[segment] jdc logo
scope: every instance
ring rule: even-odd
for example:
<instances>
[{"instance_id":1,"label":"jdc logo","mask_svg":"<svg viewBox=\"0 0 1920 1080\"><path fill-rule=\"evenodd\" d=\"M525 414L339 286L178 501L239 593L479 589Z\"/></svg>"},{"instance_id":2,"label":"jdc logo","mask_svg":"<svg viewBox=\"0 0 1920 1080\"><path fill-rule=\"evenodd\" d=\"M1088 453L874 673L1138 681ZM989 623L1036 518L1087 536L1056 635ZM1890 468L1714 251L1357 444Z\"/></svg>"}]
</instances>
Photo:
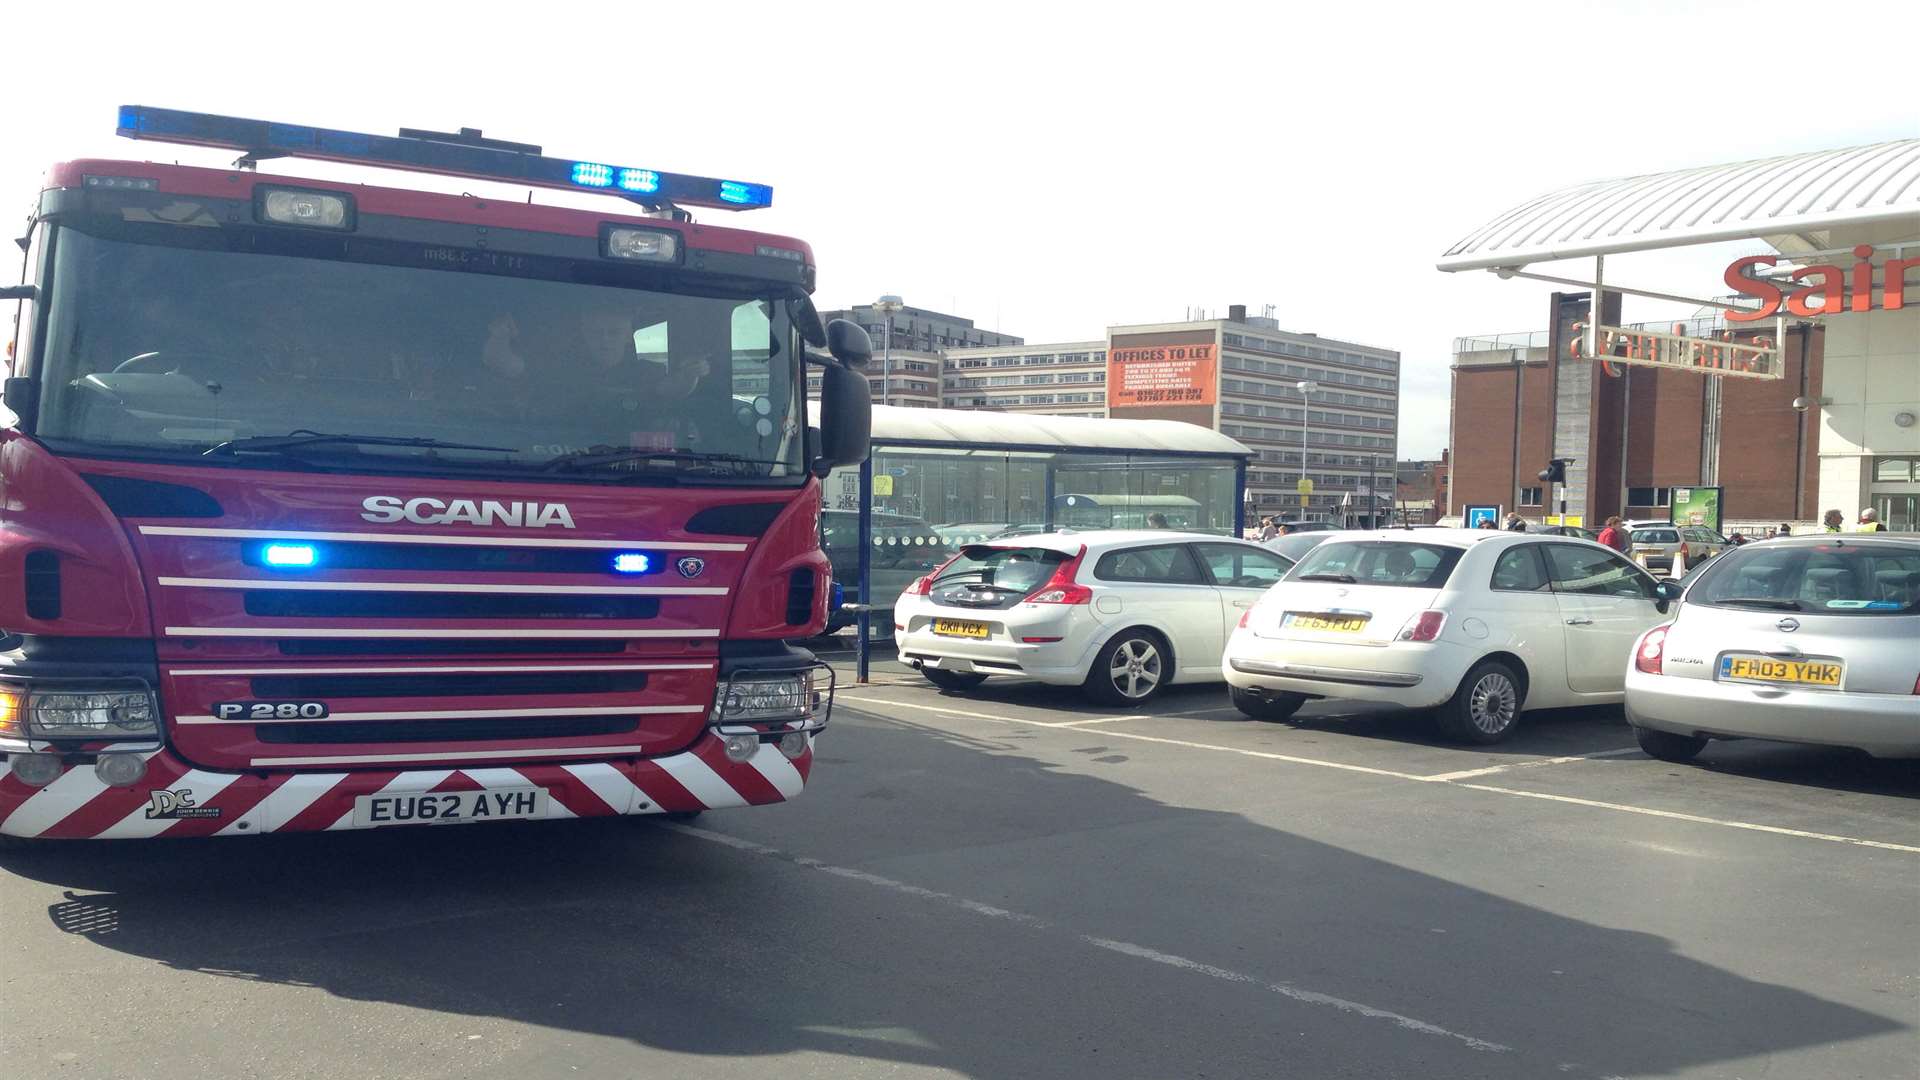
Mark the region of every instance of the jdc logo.
<instances>
[{"instance_id":1,"label":"jdc logo","mask_svg":"<svg viewBox=\"0 0 1920 1080\"><path fill-rule=\"evenodd\" d=\"M191 788L178 790L155 790L150 793L150 804L145 813L147 819L156 819L218 818L222 812L217 808L201 807L196 804Z\"/></svg>"}]
</instances>

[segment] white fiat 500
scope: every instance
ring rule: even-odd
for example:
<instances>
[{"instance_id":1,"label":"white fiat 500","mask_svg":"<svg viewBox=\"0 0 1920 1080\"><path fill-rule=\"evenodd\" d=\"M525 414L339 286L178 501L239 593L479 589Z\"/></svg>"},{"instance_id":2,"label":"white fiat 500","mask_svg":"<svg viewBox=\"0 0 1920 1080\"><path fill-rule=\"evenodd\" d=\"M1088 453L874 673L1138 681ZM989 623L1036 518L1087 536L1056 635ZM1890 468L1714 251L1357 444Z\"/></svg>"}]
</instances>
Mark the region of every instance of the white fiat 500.
<instances>
[{"instance_id":1,"label":"white fiat 500","mask_svg":"<svg viewBox=\"0 0 1920 1080\"><path fill-rule=\"evenodd\" d=\"M1421 529L1342 534L1315 547L1244 616L1227 643L1223 667L1236 707L1252 717L1284 720L1312 698L1351 699L1437 709L1441 731L1464 742L1491 743L1509 736L1523 710L1622 701L1625 664L1640 634L1661 621L1669 605L1645 570L1598 544L1574 538L1483 530Z\"/></svg>"},{"instance_id":2,"label":"white fiat 500","mask_svg":"<svg viewBox=\"0 0 1920 1080\"><path fill-rule=\"evenodd\" d=\"M894 626L899 658L942 689L970 690L992 675L1026 676L1050 684L1081 685L1097 700L1126 706L1145 702L1170 683L1220 680L1222 646L1233 625L1292 565L1290 560L1253 543L1206 534L1148 530L1074 532L1009 538L970 545L907 589L894 605Z\"/></svg>"}]
</instances>

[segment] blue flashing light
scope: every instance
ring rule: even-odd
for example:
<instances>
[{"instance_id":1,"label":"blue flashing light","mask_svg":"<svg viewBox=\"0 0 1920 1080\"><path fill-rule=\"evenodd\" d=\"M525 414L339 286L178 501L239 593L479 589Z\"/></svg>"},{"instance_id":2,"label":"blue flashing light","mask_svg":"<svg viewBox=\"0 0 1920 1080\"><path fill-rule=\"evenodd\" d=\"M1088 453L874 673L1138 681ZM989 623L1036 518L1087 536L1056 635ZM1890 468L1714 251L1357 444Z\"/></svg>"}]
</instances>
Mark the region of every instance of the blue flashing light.
<instances>
[{"instance_id":1,"label":"blue flashing light","mask_svg":"<svg viewBox=\"0 0 1920 1080\"><path fill-rule=\"evenodd\" d=\"M279 568L310 568L317 564L317 550L310 544L270 543L263 549L262 560L267 566Z\"/></svg>"},{"instance_id":2,"label":"blue flashing light","mask_svg":"<svg viewBox=\"0 0 1920 1080\"><path fill-rule=\"evenodd\" d=\"M623 191L640 194L657 194L660 189L660 177L658 173L645 169L621 168L617 175L617 186Z\"/></svg>"},{"instance_id":3,"label":"blue flashing light","mask_svg":"<svg viewBox=\"0 0 1920 1080\"><path fill-rule=\"evenodd\" d=\"M612 566L615 572L629 574L645 574L651 569L651 559L647 553L624 552L614 555Z\"/></svg>"},{"instance_id":4,"label":"blue flashing light","mask_svg":"<svg viewBox=\"0 0 1920 1080\"><path fill-rule=\"evenodd\" d=\"M719 197L723 202L740 206L763 206L770 205L772 192L768 186L734 181L719 181Z\"/></svg>"},{"instance_id":5,"label":"blue flashing light","mask_svg":"<svg viewBox=\"0 0 1920 1080\"><path fill-rule=\"evenodd\" d=\"M612 185L614 178L614 169L608 165L584 162L574 163L571 172L571 179L573 183L583 186L595 188L606 188Z\"/></svg>"},{"instance_id":6,"label":"blue flashing light","mask_svg":"<svg viewBox=\"0 0 1920 1080\"><path fill-rule=\"evenodd\" d=\"M537 147L471 137L408 131L393 137L128 104L118 109L118 134L128 137L236 150L261 157L295 157L428 172L572 190L595 190L618 196L641 196L653 201L729 210L744 210L771 206L772 190L768 185L544 156Z\"/></svg>"}]
</instances>

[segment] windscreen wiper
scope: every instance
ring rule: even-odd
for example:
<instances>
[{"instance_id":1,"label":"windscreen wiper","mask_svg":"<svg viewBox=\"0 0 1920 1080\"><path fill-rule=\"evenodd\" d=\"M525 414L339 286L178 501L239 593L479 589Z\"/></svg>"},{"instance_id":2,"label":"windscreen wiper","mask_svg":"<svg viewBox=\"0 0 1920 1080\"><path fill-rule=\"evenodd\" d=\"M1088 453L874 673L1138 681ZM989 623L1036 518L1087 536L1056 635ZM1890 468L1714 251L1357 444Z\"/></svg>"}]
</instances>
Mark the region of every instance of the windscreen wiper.
<instances>
[{"instance_id":1,"label":"windscreen wiper","mask_svg":"<svg viewBox=\"0 0 1920 1080\"><path fill-rule=\"evenodd\" d=\"M640 460L665 460L702 464L749 466L786 464L782 461L769 459L755 459L731 453L635 448L594 447L583 450L571 451L555 456L539 466L539 471L553 471L585 469Z\"/></svg>"},{"instance_id":2,"label":"windscreen wiper","mask_svg":"<svg viewBox=\"0 0 1920 1080\"><path fill-rule=\"evenodd\" d=\"M1797 611L1805 610L1798 600L1763 597L1736 597L1732 598L1714 600L1710 603L1721 605L1748 606L1774 610Z\"/></svg>"},{"instance_id":3,"label":"windscreen wiper","mask_svg":"<svg viewBox=\"0 0 1920 1080\"><path fill-rule=\"evenodd\" d=\"M515 448L445 441L429 437L368 435L337 433L322 433L305 430L296 430L285 435L273 436L251 436L226 440L205 450L202 456L228 456L243 453L278 453L301 447L328 444L340 444L515 453Z\"/></svg>"},{"instance_id":4,"label":"windscreen wiper","mask_svg":"<svg viewBox=\"0 0 1920 1080\"><path fill-rule=\"evenodd\" d=\"M1349 584L1357 583L1357 578L1351 574L1343 573L1322 572L1299 575L1295 580L1306 581L1328 581Z\"/></svg>"}]
</instances>

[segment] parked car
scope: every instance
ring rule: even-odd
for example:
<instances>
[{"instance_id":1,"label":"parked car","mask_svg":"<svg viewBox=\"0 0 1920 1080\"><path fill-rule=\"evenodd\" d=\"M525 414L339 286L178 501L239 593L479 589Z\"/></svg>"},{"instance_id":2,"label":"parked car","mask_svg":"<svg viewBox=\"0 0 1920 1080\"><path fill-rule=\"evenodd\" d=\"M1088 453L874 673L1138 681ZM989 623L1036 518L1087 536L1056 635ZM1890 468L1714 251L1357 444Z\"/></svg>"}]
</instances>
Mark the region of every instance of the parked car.
<instances>
[{"instance_id":1,"label":"parked car","mask_svg":"<svg viewBox=\"0 0 1920 1080\"><path fill-rule=\"evenodd\" d=\"M952 550L938 532L920 518L888 513L872 514L873 545L869 572L873 602L885 605L911 582L940 563ZM831 563L833 580L840 586L847 603L858 598L860 547L858 511L829 509L821 511L821 543ZM835 608L829 614L828 633L855 624L857 616ZM874 622L883 629L891 623L884 609L874 614Z\"/></svg>"},{"instance_id":2,"label":"parked car","mask_svg":"<svg viewBox=\"0 0 1920 1080\"><path fill-rule=\"evenodd\" d=\"M1340 534L1334 530L1312 530L1297 532L1262 542L1264 546L1286 558L1291 563L1296 563L1309 551L1331 537Z\"/></svg>"},{"instance_id":3,"label":"parked car","mask_svg":"<svg viewBox=\"0 0 1920 1080\"><path fill-rule=\"evenodd\" d=\"M1666 596L1682 600L1672 620L1650 630L1638 641L1626 673L1626 714L1644 751L1666 761L1690 761L1714 738L1744 737L1853 747L1884 757L1920 757L1920 538L1856 534L1782 538L1733 548L1689 581L1661 583Z\"/></svg>"},{"instance_id":4,"label":"parked car","mask_svg":"<svg viewBox=\"0 0 1920 1080\"><path fill-rule=\"evenodd\" d=\"M1522 710L1618 702L1624 694L1622 670L1636 639L1664 617L1670 603L1656 593L1654 577L1613 551L1585 540L1493 530L1390 530L1337 536L1314 548L1251 609L1227 642L1223 663L1233 702L1244 714L1284 720L1313 698L1353 699L1435 709L1441 731L1464 742L1493 743L1512 735Z\"/></svg>"},{"instance_id":5,"label":"parked car","mask_svg":"<svg viewBox=\"0 0 1920 1080\"><path fill-rule=\"evenodd\" d=\"M1566 525L1538 524L1528 524L1525 531L1532 534L1564 536L1598 542L1598 532L1581 527Z\"/></svg>"},{"instance_id":6,"label":"parked car","mask_svg":"<svg viewBox=\"0 0 1920 1080\"><path fill-rule=\"evenodd\" d=\"M1277 525L1290 527L1296 532L1314 532L1337 531L1341 530L1341 526L1330 521L1322 520L1296 520L1277 521Z\"/></svg>"},{"instance_id":7,"label":"parked car","mask_svg":"<svg viewBox=\"0 0 1920 1080\"><path fill-rule=\"evenodd\" d=\"M1710 560L1734 545L1725 537L1712 529L1666 521L1633 521L1624 523L1629 533L1628 555L1643 559L1650 570L1670 571L1674 564L1674 555L1679 552L1688 567Z\"/></svg>"},{"instance_id":8,"label":"parked car","mask_svg":"<svg viewBox=\"0 0 1920 1080\"><path fill-rule=\"evenodd\" d=\"M935 526L935 531L939 533L951 548L970 543L975 543L1008 535L1020 535L1047 531L1043 523L1010 524L1005 522L968 522Z\"/></svg>"},{"instance_id":9,"label":"parked car","mask_svg":"<svg viewBox=\"0 0 1920 1080\"><path fill-rule=\"evenodd\" d=\"M1290 560L1255 543L1207 534L1112 530L1036 535L969 545L933 572L912 583L894 606L894 627L899 659L949 691L975 688L990 675L1022 675L1050 684L1082 686L1096 700L1129 707L1149 700L1172 682L1219 681L1221 646L1234 623L1293 565Z\"/></svg>"}]
</instances>

